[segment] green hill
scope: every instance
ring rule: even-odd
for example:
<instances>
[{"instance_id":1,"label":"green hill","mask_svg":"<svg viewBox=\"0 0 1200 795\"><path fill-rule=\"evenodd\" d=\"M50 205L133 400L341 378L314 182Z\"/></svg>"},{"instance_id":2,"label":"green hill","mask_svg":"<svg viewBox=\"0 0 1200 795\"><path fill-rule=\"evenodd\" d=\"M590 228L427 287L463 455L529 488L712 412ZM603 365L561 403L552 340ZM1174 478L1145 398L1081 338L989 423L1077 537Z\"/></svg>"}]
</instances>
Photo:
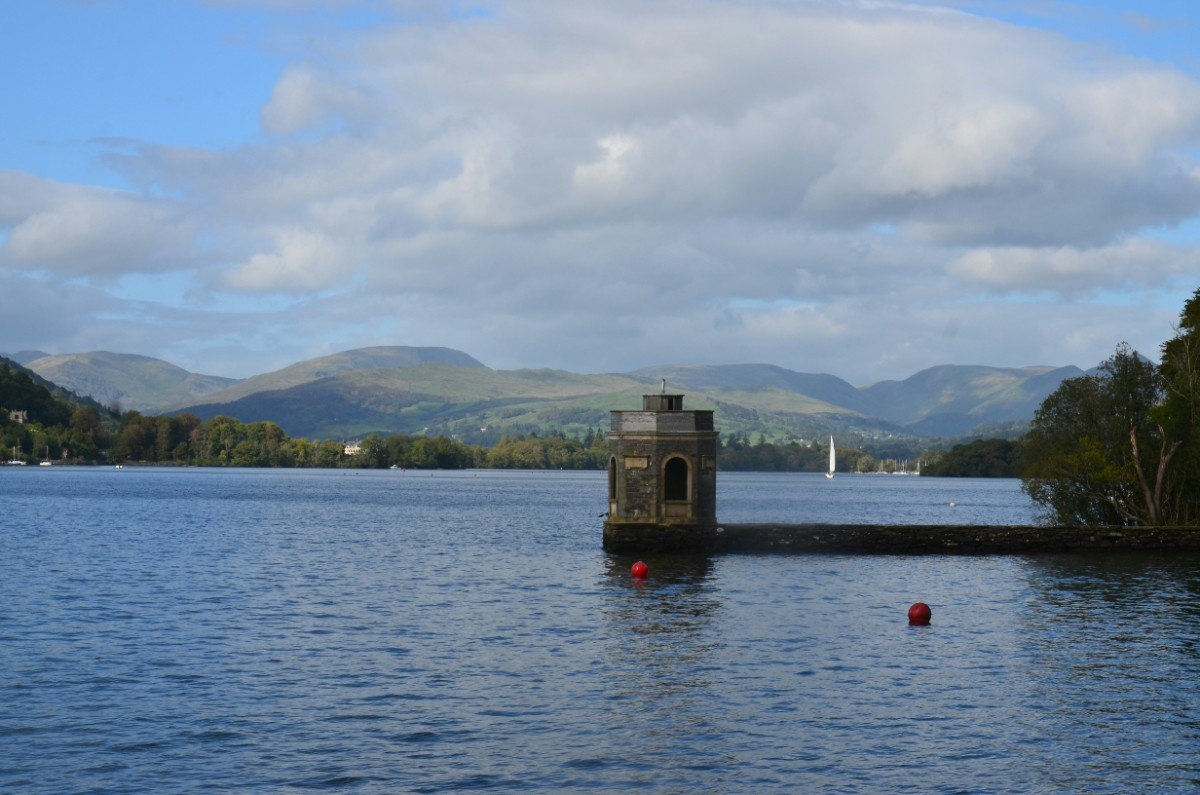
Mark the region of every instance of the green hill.
<instances>
[{"instance_id":1,"label":"green hill","mask_svg":"<svg viewBox=\"0 0 1200 795\"><path fill-rule=\"evenodd\" d=\"M102 459L111 433L117 426L120 419L89 398L82 397L51 383L12 360L0 356L0 448L5 452L2 461L15 460L28 463L39 459L94 461Z\"/></svg>"},{"instance_id":2,"label":"green hill","mask_svg":"<svg viewBox=\"0 0 1200 795\"><path fill-rule=\"evenodd\" d=\"M1082 375L1083 371L1076 367L1051 368L1047 367L999 368L980 366L944 365L924 370L902 381L884 381L865 387L861 391L869 403L871 413L888 419L916 434L928 436L955 436L969 433L975 427L1032 418L1034 412L1048 394L1064 380Z\"/></svg>"},{"instance_id":3,"label":"green hill","mask_svg":"<svg viewBox=\"0 0 1200 795\"><path fill-rule=\"evenodd\" d=\"M103 405L127 410L132 409L151 414L160 413L176 406L193 402L236 383L235 379L195 374L161 360L143 356L98 351L81 354L46 355L27 361L26 366L38 375L79 395L86 395Z\"/></svg>"},{"instance_id":4,"label":"green hill","mask_svg":"<svg viewBox=\"0 0 1200 795\"><path fill-rule=\"evenodd\" d=\"M551 370L494 371L486 367L425 363L409 367L353 370L285 388L256 392L226 403L208 403L185 408L203 419L223 413L247 421L273 420L290 435L314 438L356 438L371 433L403 433L454 436L470 443L490 443L504 435L555 430L570 434L608 425L610 409L638 405L647 385L631 377L600 375L590 376Z\"/></svg>"},{"instance_id":5,"label":"green hill","mask_svg":"<svg viewBox=\"0 0 1200 795\"><path fill-rule=\"evenodd\" d=\"M480 366L468 367L440 364L424 364L413 367L349 371L283 389L256 392L229 402L199 404L184 409L205 419L222 413L247 421L275 420L289 435L316 438L356 438L371 433L397 433L449 435L472 444L490 444L506 435L559 432L569 435L584 435L590 429L607 429L611 411L640 407L642 394L660 389L661 380L633 375L584 375L558 370L499 371ZM671 389L686 389L688 408L715 410L718 429L726 433L754 434L781 441L811 439L835 429L838 433L891 434L902 432L899 427L793 391L779 388L694 388L668 382Z\"/></svg>"},{"instance_id":6,"label":"green hill","mask_svg":"<svg viewBox=\"0 0 1200 795\"><path fill-rule=\"evenodd\" d=\"M0 385L0 408L10 411L29 411L29 421L45 425L64 424L74 408L94 408L103 416L116 419L106 407L90 397L82 396L47 379L12 359L0 355L0 371L3 375Z\"/></svg>"},{"instance_id":7,"label":"green hill","mask_svg":"<svg viewBox=\"0 0 1200 795\"><path fill-rule=\"evenodd\" d=\"M206 418L223 413L246 422L273 421L290 435L319 439L359 438L370 433L445 434L469 443L489 445L505 435L562 433L583 436L589 429L608 428L609 412L639 407L643 393L659 391L665 378L669 390L686 393L688 408L715 410L718 431L777 442L808 441L834 433L866 448L888 447L918 438L955 438L977 432L993 435L1020 427L1063 379L1081 374L1079 368L955 366L932 367L904 380L857 387L833 375L801 373L769 364L663 365L624 374L585 375L561 370L492 370L467 354L450 348L387 346L353 350L300 362L276 371L241 380L200 376L148 357L103 353L35 357L29 366L50 379L143 413L190 412Z\"/></svg>"},{"instance_id":8,"label":"green hill","mask_svg":"<svg viewBox=\"0 0 1200 795\"><path fill-rule=\"evenodd\" d=\"M352 350L300 362L279 370L245 379L206 396L212 403L229 403L258 393L281 390L356 371L408 368L434 363L470 368L484 368L481 363L461 351L439 347L380 346ZM186 404L176 403L176 408Z\"/></svg>"}]
</instances>

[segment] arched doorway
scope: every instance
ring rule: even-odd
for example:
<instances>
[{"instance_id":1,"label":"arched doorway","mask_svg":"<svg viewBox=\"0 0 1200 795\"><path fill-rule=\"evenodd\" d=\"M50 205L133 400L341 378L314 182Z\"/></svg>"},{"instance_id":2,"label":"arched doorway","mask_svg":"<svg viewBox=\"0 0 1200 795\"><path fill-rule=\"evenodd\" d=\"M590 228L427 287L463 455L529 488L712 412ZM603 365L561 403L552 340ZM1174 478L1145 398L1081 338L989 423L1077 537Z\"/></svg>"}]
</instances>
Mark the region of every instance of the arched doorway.
<instances>
[{"instance_id":1,"label":"arched doorway","mask_svg":"<svg viewBox=\"0 0 1200 795\"><path fill-rule=\"evenodd\" d=\"M617 503L617 462L615 457L610 456L608 467L608 516L611 517L619 515Z\"/></svg>"},{"instance_id":2,"label":"arched doorway","mask_svg":"<svg viewBox=\"0 0 1200 795\"><path fill-rule=\"evenodd\" d=\"M690 467L686 459L674 455L666 461L663 470L663 490L664 512L667 517L677 518L689 516L690 511Z\"/></svg>"}]
</instances>

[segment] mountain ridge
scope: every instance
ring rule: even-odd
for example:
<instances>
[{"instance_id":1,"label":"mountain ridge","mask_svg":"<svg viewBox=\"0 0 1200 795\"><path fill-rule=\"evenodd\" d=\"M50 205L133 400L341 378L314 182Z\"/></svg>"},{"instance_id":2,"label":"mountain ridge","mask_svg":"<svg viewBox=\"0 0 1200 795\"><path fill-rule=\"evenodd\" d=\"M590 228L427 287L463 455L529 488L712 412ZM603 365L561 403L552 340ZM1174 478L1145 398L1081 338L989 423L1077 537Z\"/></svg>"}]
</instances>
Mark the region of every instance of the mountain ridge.
<instances>
[{"instance_id":1,"label":"mountain ridge","mask_svg":"<svg viewBox=\"0 0 1200 795\"><path fill-rule=\"evenodd\" d=\"M136 354L122 354L105 351L95 351L83 354L43 355L30 358L35 352L21 352L24 367L78 395L87 396L107 406L129 408L157 413L181 402L191 401L228 386L234 379L192 373L165 361ZM142 396L155 395L154 400Z\"/></svg>"},{"instance_id":2,"label":"mountain ridge","mask_svg":"<svg viewBox=\"0 0 1200 795\"><path fill-rule=\"evenodd\" d=\"M640 407L640 395L660 390L665 377L668 389L688 393L688 408L715 410L719 429L779 441L807 440L833 433L865 436L958 437L980 427L1019 426L1029 421L1040 402L1066 378L1084 374L1078 366L1005 368L980 365L937 365L898 381L881 381L860 388L832 374L798 372L771 364L663 365L623 373L583 374L551 369L493 370L462 351L439 347L373 346L310 359L242 380L195 375L162 361L131 354L95 353L36 357L25 366L77 393L94 395L97 389L120 396L122 406L161 413L195 413L203 419L223 413L246 422L270 420L290 435L317 438L357 438L370 433L446 434L473 443L489 444L505 434L561 432L572 434L607 425L610 410ZM44 375L52 371L67 383Z\"/></svg>"}]
</instances>

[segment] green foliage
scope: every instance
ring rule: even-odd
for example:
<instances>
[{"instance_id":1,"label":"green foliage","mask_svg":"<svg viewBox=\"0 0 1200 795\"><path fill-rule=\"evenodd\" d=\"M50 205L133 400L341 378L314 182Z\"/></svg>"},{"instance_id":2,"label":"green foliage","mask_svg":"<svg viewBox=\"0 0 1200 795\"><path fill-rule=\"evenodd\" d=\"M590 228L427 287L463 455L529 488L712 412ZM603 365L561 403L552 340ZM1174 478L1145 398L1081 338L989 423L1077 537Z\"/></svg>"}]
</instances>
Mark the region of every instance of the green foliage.
<instances>
[{"instance_id":1,"label":"green foliage","mask_svg":"<svg viewBox=\"0 0 1200 795\"><path fill-rule=\"evenodd\" d=\"M420 469L460 469L473 467L476 459L474 452L464 444L443 436L435 437L420 436L412 440L408 466Z\"/></svg>"},{"instance_id":2,"label":"green foliage","mask_svg":"<svg viewBox=\"0 0 1200 795\"><path fill-rule=\"evenodd\" d=\"M558 437L540 438L519 436L515 438L506 437L488 451L486 459L488 467L498 468L547 469L599 469L607 460L607 455L601 460L597 460L592 449L585 447L582 441Z\"/></svg>"},{"instance_id":3,"label":"green foliage","mask_svg":"<svg viewBox=\"0 0 1200 795\"><path fill-rule=\"evenodd\" d=\"M1164 510L1164 476L1173 446L1155 417L1162 400L1162 381L1154 366L1123 343L1101 366L1099 374L1066 380L1042 403L1023 442L1024 456L1023 489L1042 509L1047 522L1074 526L1151 525L1176 522L1178 517Z\"/></svg>"},{"instance_id":4,"label":"green foliage","mask_svg":"<svg viewBox=\"0 0 1200 795\"><path fill-rule=\"evenodd\" d=\"M13 456L28 463L45 458L61 461L89 462L99 460L111 443L110 423L116 422L93 401L81 399L51 385L7 359L0 359L0 452L6 460ZM72 396L73 402L64 401L59 395ZM15 412L18 418L10 418L10 412Z\"/></svg>"},{"instance_id":5,"label":"green foliage","mask_svg":"<svg viewBox=\"0 0 1200 795\"><path fill-rule=\"evenodd\" d=\"M67 425L70 419L71 407L53 396L48 388L35 382L25 370L13 368L6 359L0 365L0 408L7 423L9 411L27 411L27 422L34 423L43 426Z\"/></svg>"},{"instance_id":6,"label":"green foliage","mask_svg":"<svg viewBox=\"0 0 1200 795\"><path fill-rule=\"evenodd\" d=\"M1172 460L1168 486L1167 507L1178 524L1200 524L1200 290L1197 290L1184 305L1175 337L1162 344L1160 374L1165 395L1158 415L1167 438L1180 442L1176 455Z\"/></svg>"},{"instance_id":7,"label":"green foliage","mask_svg":"<svg viewBox=\"0 0 1200 795\"><path fill-rule=\"evenodd\" d=\"M1020 447L1016 442L1002 439L982 439L963 444L954 445L950 450L925 460L920 471L923 476L947 477L1017 477L1019 473Z\"/></svg>"},{"instance_id":8,"label":"green foliage","mask_svg":"<svg viewBox=\"0 0 1200 795\"><path fill-rule=\"evenodd\" d=\"M720 469L730 471L789 472L824 472L828 469L829 446L818 442L777 444L760 439L753 443L743 434L733 433L723 441L720 459ZM863 462L870 459L862 450L844 446L839 441L838 458L838 470L843 471L862 471Z\"/></svg>"}]
</instances>

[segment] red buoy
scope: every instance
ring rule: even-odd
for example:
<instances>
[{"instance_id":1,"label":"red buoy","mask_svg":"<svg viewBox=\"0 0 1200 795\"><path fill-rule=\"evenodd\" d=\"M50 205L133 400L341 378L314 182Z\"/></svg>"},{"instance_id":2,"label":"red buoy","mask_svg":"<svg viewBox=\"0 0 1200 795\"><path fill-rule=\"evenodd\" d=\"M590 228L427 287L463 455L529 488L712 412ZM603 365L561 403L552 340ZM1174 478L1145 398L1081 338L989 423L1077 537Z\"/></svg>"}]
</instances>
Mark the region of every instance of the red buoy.
<instances>
[{"instance_id":1,"label":"red buoy","mask_svg":"<svg viewBox=\"0 0 1200 795\"><path fill-rule=\"evenodd\" d=\"M929 624L931 619L931 609L925 602L916 602L909 608L908 613L909 625L924 626Z\"/></svg>"},{"instance_id":2,"label":"red buoy","mask_svg":"<svg viewBox=\"0 0 1200 795\"><path fill-rule=\"evenodd\" d=\"M631 568L631 573L634 578L645 578L648 574L648 565L641 561L637 561Z\"/></svg>"}]
</instances>

